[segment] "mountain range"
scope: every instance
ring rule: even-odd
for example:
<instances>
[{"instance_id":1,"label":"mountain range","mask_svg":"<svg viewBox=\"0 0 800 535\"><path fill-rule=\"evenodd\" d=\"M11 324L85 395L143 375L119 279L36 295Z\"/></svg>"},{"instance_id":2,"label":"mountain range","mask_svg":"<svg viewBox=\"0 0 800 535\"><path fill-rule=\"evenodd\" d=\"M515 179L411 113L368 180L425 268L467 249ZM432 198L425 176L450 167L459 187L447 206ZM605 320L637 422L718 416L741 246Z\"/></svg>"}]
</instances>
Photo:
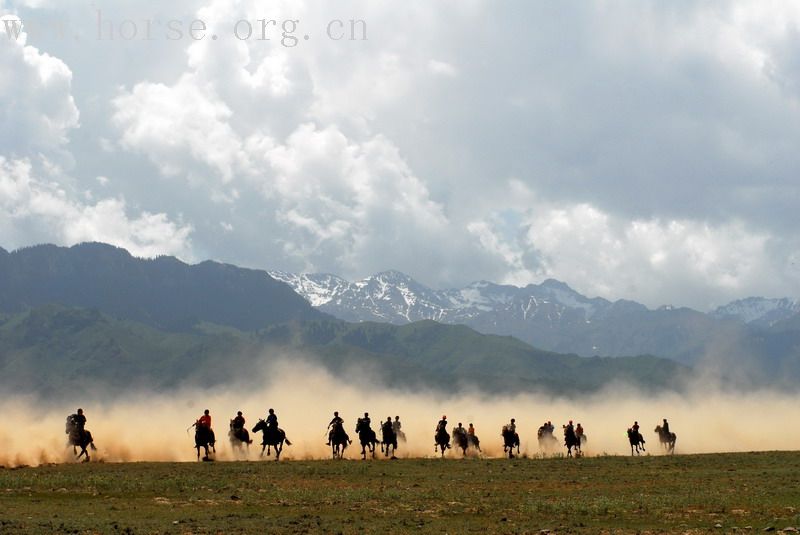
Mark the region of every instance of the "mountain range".
<instances>
[{"instance_id":1,"label":"mountain range","mask_svg":"<svg viewBox=\"0 0 800 535\"><path fill-rule=\"evenodd\" d=\"M93 243L64 248L45 244L9 252L0 249L0 385L4 391L32 393L57 398L68 393L151 389L159 391L185 384L213 387L243 380L257 381L263 368L278 359L299 358L318 363L347 380L352 369L369 370L394 387L452 388L463 384L491 392L548 391L592 391L618 379L650 389L679 388L690 369L669 359L650 356L615 358L588 358L542 350L512 337L482 334L468 327L426 320L399 326L388 323L343 321L315 308L285 284L261 271L207 261L193 266L171 257L140 259L117 247Z\"/></svg>"},{"instance_id":2,"label":"mountain range","mask_svg":"<svg viewBox=\"0 0 800 535\"><path fill-rule=\"evenodd\" d=\"M797 348L774 343L775 336L800 319L800 302L792 299L749 298L736 301L707 313L684 307L663 306L654 310L633 301L585 297L564 283L552 279L522 287L480 281L459 289L434 290L397 271L386 271L353 283L331 274L302 275L273 271L271 276L286 283L320 311L347 321L378 321L401 325L420 320L431 320L451 324L463 324L483 333L513 336L541 349L585 356L617 356L649 354L673 359L688 364L696 364L710 354L725 352L729 363L746 362L767 369L791 355Z\"/></svg>"}]
</instances>

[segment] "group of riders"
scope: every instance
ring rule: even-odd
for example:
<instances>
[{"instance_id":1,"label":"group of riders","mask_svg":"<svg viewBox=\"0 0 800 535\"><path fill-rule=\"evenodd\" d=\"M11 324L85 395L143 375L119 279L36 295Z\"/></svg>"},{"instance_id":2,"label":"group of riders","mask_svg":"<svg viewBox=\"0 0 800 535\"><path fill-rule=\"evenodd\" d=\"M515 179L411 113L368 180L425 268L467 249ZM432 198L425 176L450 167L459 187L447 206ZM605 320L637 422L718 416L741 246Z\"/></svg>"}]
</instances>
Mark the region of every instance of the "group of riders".
<instances>
[{"instance_id":1,"label":"group of riders","mask_svg":"<svg viewBox=\"0 0 800 535\"><path fill-rule=\"evenodd\" d=\"M381 422L382 440L378 440L375 432L372 428L369 413L365 412L363 417L358 418L355 430L362 445L362 456L366 457L367 450L374 454L374 446L379 443L383 452L394 457L398 440L406 442L399 415ZM466 429L460 421L449 433L447 416L443 415L434 429L435 451L441 451L442 456L451 446L451 441L466 454L468 447L481 451L474 425L470 422ZM95 450L91 433L85 427L87 418L80 407L75 413L68 416L66 422L66 430L69 445L73 447L77 457L85 456L85 461L89 460L88 447ZM266 417L258 422L252 432L263 431L262 453L270 454L270 448L274 447L278 459L284 443L291 445L283 430L279 428L277 415L271 407ZM209 448L215 451L215 438L210 411L206 410L190 427L195 427L195 441L199 460L201 447L205 448L205 460L209 460ZM336 410L327 428L327 445L332 447L334 457L341 457L344 449L353 442L345 430L343 419ZM587 440L582 424L570 421L562 426L565 445L569 456L581 454L581 447ZM242 412L238 411L235 417L230 420L229 438L234 446L249 445L253 443ZM515 419L511 418L502 428L501 435L504 440L504 451L512 458L514 447L519 454L520 440ZM542 450L559 444L554 435L555 427L551 421L546 421L537 429L537 437ZM671 432L666 417L661 424L655 428L661 443L670 452L674 452L676 434ZM645 441L640 431L639 423L635 421L627 431L632 454L644 451Z\"/></svg>"}]
</instances>

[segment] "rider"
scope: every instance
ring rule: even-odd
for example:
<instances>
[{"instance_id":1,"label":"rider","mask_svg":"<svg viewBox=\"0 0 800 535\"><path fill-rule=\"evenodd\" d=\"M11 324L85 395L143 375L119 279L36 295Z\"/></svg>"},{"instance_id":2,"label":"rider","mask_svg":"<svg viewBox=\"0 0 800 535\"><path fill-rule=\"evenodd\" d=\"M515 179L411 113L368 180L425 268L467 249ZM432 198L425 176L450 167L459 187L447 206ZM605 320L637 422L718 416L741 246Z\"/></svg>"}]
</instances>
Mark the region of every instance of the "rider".
<instances>
[{"instance_id":1,"label":"rider","mask_svg":"<svg viewBox=\"0 0 800 535\"><path fill-rule=\"evenodd\" d=\"M453 433L454 435L458 434L461 435L466 436L467 432L467 431L463 426L461 422L459 422L457 427L453 429Z\"/></svg>"},{"instance_id":2,"label":"rider","mask_svg":"<svg viewBox=\"0 0 800 535\"><path fill-rule=\"evenodd\" d=\"M516 428L515 419L513 418L511 418L510 422L507 426L507 428L511 433L516 434Z\"/></svg>"},{"instance_id":3,"label":"rider","mask_svg":"<svg viewBox=\"0 0 800 535\"><path fill-rule=\"evenodd\" d=\"M249 437L249 432L245 428L245 419L243 415L242 411L238 411L236 416L231 422L232 429L235 437L244 442L251 443L253 442Z\"/></svg>"},{"instance_id":4,"label":"rider","mask_svg":"<svg viewBox=\"0 0 800 535\"><path fill-rule=\"evenodd\" d=\"M640 442L643 444L645 443L643 436L639 431L639 427L638 421L635 421L634 424L631 429L632 429L634 433L638 436Z\"/></svg>"},{"instance_id":5,"label":"rider","mask_svg":"<svg viewBox=\"0 0 800 535\"><path fill-rule=\"evenodd\" d=\"M237 411L237 416L233 419L232 424L234 432L241 432L245 425L245 420L241 411Z\"/></svg>"},{"instance_id":6,"label":"rider","mask_svg":"<svg viewBox=\"0 0 800 535\"><path fill-rule=\"evenodd\" d=\"M398 435L401 429L402 425L400 421L399 416L396 416L394 421L392 423L392 429L395 434Z\"/></svg>"},{"instance_id":7,"label":"rider","mask_svg":"<svg viewBox=\"0 0 800 535\"><path fill-rule=\"evenodd\" d=\"M554 431L555 428L551 421L548 421L547 424L547 429L548 433L552 435Z\"/></svg>"},{"instance_id":8,"label":"rider","mask_svg":"<svg viewBox=\"0 0 800 535\"><path fill-rule=\"evenodd\" d=\"M670 431L668 422L666 418L663 419L663 420L662 430L662 434L669 437Z\"/></svg>"},{"instance_id":9,"label":"rider","mask_svg":"<svg viewBox=\"0 0 800 535\"><path fill-rule=\"evenodd\" d=\"M339 415L338 411L335 411L333 419L330 422L328 426L329 431L328 436L328 440L327 445L330 446L333 439L334 433L337 425L342 427L342 430L344 430L344 421ZM352 443L349 438L345 432L345 439L350 443Z\"/></svg>"},{"instance_id":10,"label":"rider","mask_svg":"<svg viewBox=\"0 0 800 535\"><path fill-rule=\"evenodd\" d=\"M448 438L448 443L449 441L449 435L447 432L447 419L446 415L443 415L441 420L437 424L435 432L437 437L437 439L440 432L444 433ZM447 449L451 447L449 443L446 445Z\"/></svg>"},{"instance_id":11,"label":"rider","mask_svg":"<svg viewBox=\"0 0 800 535\"><path fill-rule=\"evenodd\" d=\"M386 435L392 434L393 433L396 438L397 434L394 428L394 424L392 421L391 417L389 416L386 421L382 425L382 433Z\"/></svg>"},{"instance_id":12,"label":"rider","mask_svg":"<svg viewBox=\"0 0 800 535\"><path fill-rule=\"evenodd\" d=\"M365 411L364 416L361 420L363 425L368 429L372 428L371 427L371 420L367 411L366 413Z\"/></svg>"},{"instance_id":13,"label":"rider","mask_svg":"<svg viewBox=\"0 0 800 535\"><path fill-rule=\"evenodd\" d=\"M211 420L210 411L206 408L203 415L197 420L195 424L197 428L201 428L206 430L209 434L210 442L215 442L215 435L213 430L211 426Z\"/></svg>"},{"instance_id":14,"label":"rider","mask_svg":"<svg viewBox=\"0 0 800 535\"><path fill-rule=\"evenodd\" d=\"M447 419L446 415L443 415L441 420L437 423L436 430L437 434L440 430L446 430L447 426Z\"/></svg>"},{"instance_id":15,"label":"rider","mask_svg":"<svg viewBox=\"0 0 800 535\"><path fill-rule=\"evenodd\" d=\"M67 420L68 424L66 432L67 434L76 433L78 438L81 439L85 436L85 429L86 419L82 408L78 408L76 412L68 417Z\"/></svg>"},{"instance_id":16,"label":"rider","mask_svg":"<svg viewBox=\"0 0 800 535\"><path fill-rule=\"evenodd\" d=\"M467 432L469 436L475 436L475 429L472 423L469 423L469 428L468 426Z\"/></svg>"},{"instance_id":17,"label":"rider","mask_svg":"<svg viewBox=\"0 0 800 535\"><path fill-rule=\"evenodd\" d=\"M268 427L276 430L278 427L278 420L276 415L274 409L270 408L268 412L269 413L266 419L266 424Z\"/></svg>"},{"instance_id":18,"label":"rider","mask_svg":"<svg viewBox=\"0 0 800 535\"><path fill-rule=\"evenodd\" d=\"M575 433L576 437L580 440L583 436L584 432L583 428L580 423L578 423L575 429Z\"/></svg>"}]
</instances>

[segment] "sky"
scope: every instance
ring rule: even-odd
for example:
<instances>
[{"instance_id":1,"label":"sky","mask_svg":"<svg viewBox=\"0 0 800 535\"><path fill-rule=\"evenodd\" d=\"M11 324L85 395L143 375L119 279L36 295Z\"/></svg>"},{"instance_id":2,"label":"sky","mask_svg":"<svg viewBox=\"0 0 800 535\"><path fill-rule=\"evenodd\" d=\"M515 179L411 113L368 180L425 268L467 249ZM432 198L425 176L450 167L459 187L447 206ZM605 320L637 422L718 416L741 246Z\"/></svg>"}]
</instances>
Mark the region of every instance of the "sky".
<instances>
[{"instance_id":1,"label":"sky","mask_svg":"<svg viewBox=\"0 0 800 535\"><path fill-rule=\"evenodd\" d=\"M269 270L334 273L352 279L397 268L431 287L450 288L478 280L524 285L556 277L586 295L707 309L747 296L800 297L800 45L800 4L791 0L715 1L385 1L133 0L0 0L0 246L10 250L38 243L109 242L140 256L174 255L190 263L210 259ZM7 31L12 20L26 23L18 37Z\"/></svg>"}]
</instances>

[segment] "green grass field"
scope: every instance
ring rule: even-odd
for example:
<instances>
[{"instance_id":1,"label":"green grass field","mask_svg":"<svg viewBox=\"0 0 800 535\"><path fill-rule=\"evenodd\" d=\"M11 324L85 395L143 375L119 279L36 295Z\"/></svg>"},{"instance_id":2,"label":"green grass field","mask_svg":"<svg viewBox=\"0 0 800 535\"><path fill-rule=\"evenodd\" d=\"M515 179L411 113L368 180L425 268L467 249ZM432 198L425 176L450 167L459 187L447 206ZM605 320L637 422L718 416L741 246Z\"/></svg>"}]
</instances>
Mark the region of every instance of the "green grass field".
<instances>
[{"instance_id":1,"label":"green grass field","mask_svg":"<svg viewBox=\"0 0 800 535\"><path fill-rule=\"evenodd\" d=\"M800 453L772 452L768 453L566 459L462 460L331 461L176 463L102 463L40 466L36 468L0 469L0 533L293 533L446 532L550 533L599 532L760 532L767 528L800 527Z\"/></svg>"}]
</instances>

